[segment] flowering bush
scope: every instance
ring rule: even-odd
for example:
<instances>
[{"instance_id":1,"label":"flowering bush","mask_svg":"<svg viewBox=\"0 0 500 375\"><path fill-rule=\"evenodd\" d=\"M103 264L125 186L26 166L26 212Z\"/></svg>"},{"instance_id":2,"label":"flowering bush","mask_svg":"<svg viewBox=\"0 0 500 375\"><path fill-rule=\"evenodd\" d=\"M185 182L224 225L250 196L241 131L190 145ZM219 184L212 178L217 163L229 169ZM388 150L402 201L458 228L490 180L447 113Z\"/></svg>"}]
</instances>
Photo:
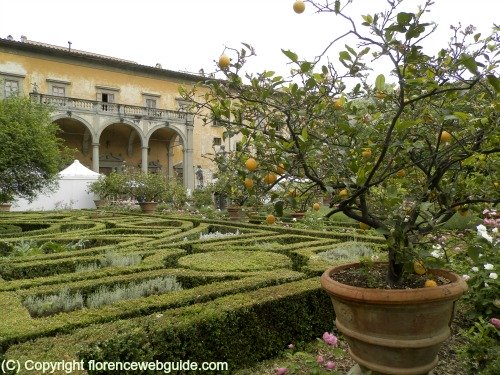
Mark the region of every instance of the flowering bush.
<instances>
[{"instance_id":1,"label":"flowering bush","mask_svg":"<svg viewBox=\"0 0 500 375\"><path fill-rule=\"evenodd\" d=\"M338 371L337 372L335 359L344 354L344 351L338 347L339 343L338 338L332 333L328 332L324 332L321 339L318 338L318 347L315 354L311 351L305 352L296 350L296 345L291 344L287 347L292 351L287 353L287 357L289 361L287 368L284 366L276 367L274 372L278 375L305 374L322 374L339 375L342 373Z\"/></svg>"},{"instance_id":2,"label":"flowering bush","mask_svg":"<svg viewBox=\"0 0 500 375\"><path fill-rule=\"evenodd\" d=\"M463 345L458 352L458 357L465 366L466 373L471 374L493 375L500 373L500 320L493 318L488 322L480 317L477 322L470 328L466 331L461 332L462 336L467 339L467 344Z\"/></svg>"},{"instance_id":3,"label":"flowering bush","mask_svg":"<svg viewBox=\"0 0 500 375\"><path fill-rule=\"evenodd\" d=\"M477 233L469 238L468 246L467 250L469 270L463 276L466 280L469 287L469 291L465 297L466 301L474 306L474 312L477 316L496 317L500 317L500 302L498 292L500 285L498 277L500 261L500 256L499 247L500 241L498 230L500 223L499 217L496 210L486 210L482 211L485 217L483 223L477 226Z\"/></svg>"}]
</instances>

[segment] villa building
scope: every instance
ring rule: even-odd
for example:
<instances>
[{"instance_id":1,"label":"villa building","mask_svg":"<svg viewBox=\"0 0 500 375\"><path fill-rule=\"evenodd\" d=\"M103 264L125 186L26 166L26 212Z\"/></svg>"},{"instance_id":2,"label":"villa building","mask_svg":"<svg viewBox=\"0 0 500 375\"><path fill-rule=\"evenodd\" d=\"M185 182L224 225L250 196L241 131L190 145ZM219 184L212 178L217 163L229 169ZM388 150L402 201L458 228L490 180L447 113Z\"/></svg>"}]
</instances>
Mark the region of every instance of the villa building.
<instances>
[{"instance_id":1,"label":"villa building","mask_svg":"<svg viewBox=\"0 0 500 375\"><path fill-rule=\"evenodd\" d=\"M61 129L60 136L68 147L75 150L75 159L96 172L105 173L131 166L183 179L185 187L191 190L202 181L206 183L211 180L214 167L211 156L222 146L231 149L235 145L225 144L222 127L203 125L202 120L185 111L187 103L179 97L179 86L190 87L202 79L202 75L166 70L158 64L154 67L142 65L125 60L72 49L70 44L66 48L28 40L24 35L18 42L10 36L0 40L0 100L11 95L30 95L33 99L53 106L52 119Z\"/></svg>"}]
</instances>

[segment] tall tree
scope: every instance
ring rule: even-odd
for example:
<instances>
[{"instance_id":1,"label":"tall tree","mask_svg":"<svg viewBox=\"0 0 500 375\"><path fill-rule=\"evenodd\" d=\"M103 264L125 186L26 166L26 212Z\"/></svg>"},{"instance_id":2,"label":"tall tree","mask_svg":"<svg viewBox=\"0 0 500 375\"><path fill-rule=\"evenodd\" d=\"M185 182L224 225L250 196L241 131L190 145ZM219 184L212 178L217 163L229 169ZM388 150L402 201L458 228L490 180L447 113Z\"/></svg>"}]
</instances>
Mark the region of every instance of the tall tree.
<instances>
[{"instance_id":1,"label":"tall tree","mask_svg":"<svg viewBox=\"0 0 500 375\"><path fill-rule=\"evenodd\" d=\"M68 161L67 154L62 144L62 140L57 137L58 127L52 123L50 116L50 110L47 106L32 102L28 97L10 97L0 102L0 202L8 202L17 196L26 198L30 200L34 198L38 192L44 188L53 186L57 174Z\"/></svg>"}]
</instances>

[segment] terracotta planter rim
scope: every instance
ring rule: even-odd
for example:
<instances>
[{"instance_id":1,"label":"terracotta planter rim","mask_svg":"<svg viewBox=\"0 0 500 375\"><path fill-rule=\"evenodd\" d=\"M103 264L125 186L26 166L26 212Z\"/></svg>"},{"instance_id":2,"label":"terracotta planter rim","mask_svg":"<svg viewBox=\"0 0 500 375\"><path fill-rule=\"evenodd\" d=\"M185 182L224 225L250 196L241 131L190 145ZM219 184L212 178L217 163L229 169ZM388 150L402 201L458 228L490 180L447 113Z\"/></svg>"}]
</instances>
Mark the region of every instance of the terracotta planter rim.
<instances>
[{"instance_id":1,"label":"terracotta planter rim","mask_svg":"<svg viewBox=\"0 0 500 375\"><path fill-rule=\"evenodd\" d=\"M353 267L359 267L361 263L351 263L343 265L330 267L323 274L320 279L322 287L331 295L339 299L363 303L386 304L398 305L411 303L415 304L435 301L456 300L467 291L467 284L461 277L450 271L439 269L428 270L431 274L444 277L451 281L449 284L439 285L437 287L425 288L403 289L383 289L358 287L345 284L333 280L330 276L334 272ZM378 262L374 264L387 264L382 262Z\"/></svg>"}]
</instances>

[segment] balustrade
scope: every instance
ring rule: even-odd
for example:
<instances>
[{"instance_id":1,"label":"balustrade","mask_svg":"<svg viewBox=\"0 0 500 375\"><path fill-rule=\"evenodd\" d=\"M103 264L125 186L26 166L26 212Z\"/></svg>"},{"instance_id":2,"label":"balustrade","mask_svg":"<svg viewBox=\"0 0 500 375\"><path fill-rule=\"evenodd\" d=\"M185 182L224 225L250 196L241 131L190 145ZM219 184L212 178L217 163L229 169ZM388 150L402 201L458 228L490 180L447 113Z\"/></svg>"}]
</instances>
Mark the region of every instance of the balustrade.
<instances>
[{"instance_id":1,"label":"balustrade","mask_svg":"<svg viewBox=\"0 0 500 375\"><path fill-rule=\"evenodd\" d=\"M176 111L163 109L138 106L98 101L76 98L56 96L36 93L31 93L30 96L33 100L53 106L56 110L82 112L90 112L105 115L115 115L120 117L145 118L149 118L165 120L186 120L186 112Z\"/></svg>"}]
</instances>

